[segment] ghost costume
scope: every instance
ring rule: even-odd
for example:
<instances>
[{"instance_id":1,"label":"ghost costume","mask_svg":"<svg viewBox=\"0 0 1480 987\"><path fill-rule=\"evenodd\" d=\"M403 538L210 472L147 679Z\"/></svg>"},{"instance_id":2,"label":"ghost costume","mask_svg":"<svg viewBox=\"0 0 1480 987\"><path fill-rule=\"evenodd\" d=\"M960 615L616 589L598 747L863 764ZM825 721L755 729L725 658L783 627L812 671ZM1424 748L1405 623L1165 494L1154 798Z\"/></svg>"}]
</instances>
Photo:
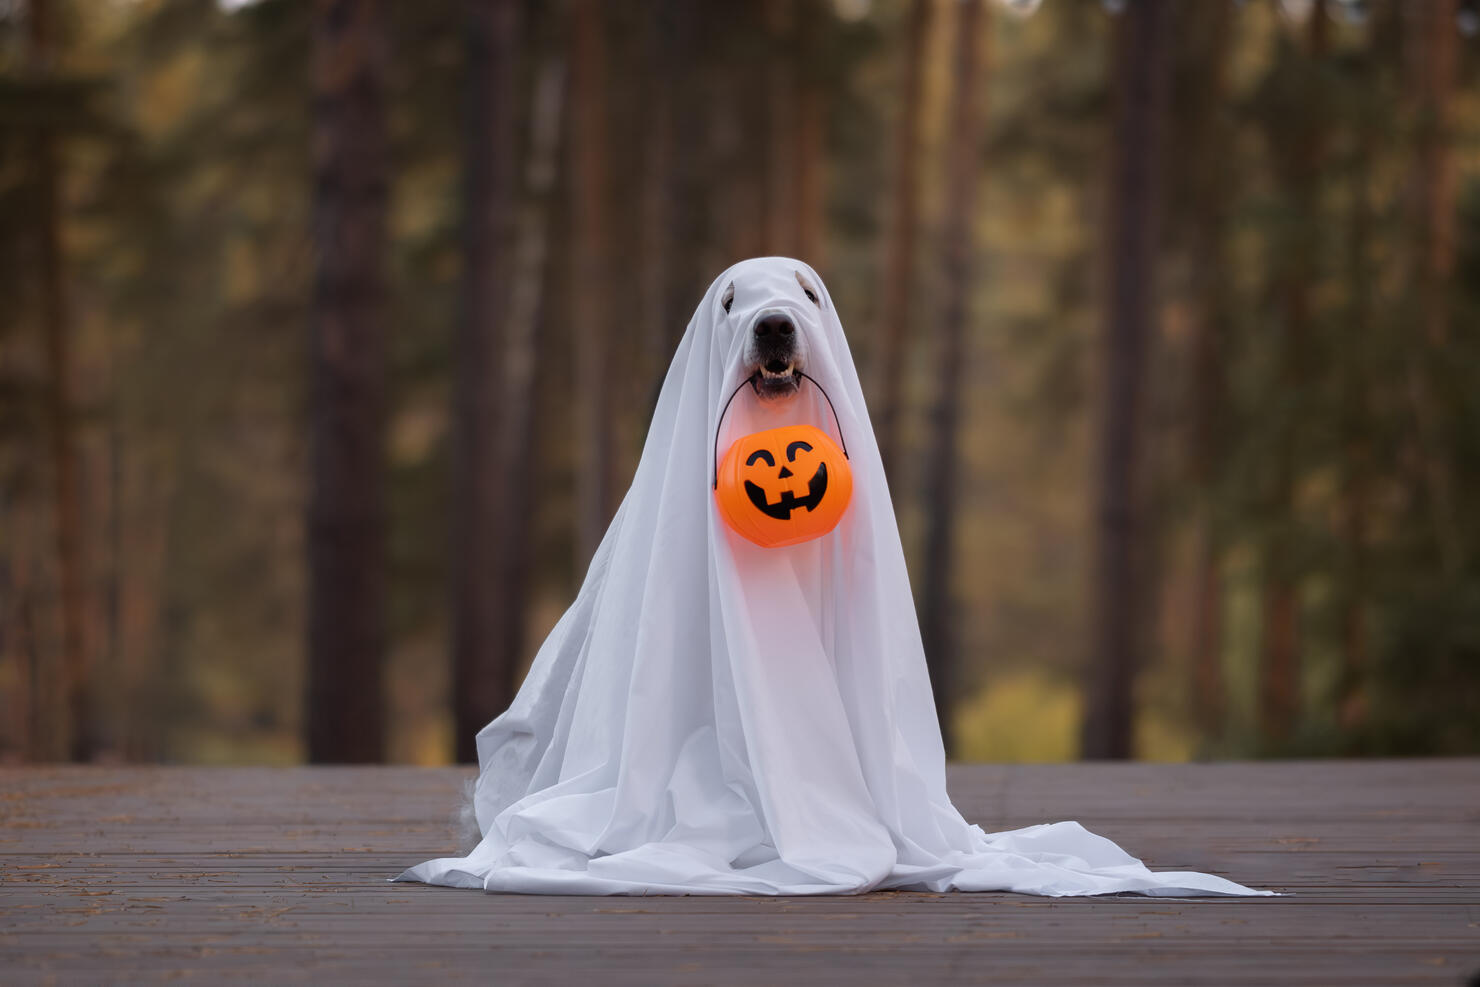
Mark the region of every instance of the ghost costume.
<instances>
[{"instance_id":1,"label":"ghost costume","mask_svg":"<svg viewBox=\"0 0 1480 987\"><path fill-rule=\"evenodd\" d=\"M667 373L633 481L592 561L578 596L544 643L511 707L480 732L474 807L482 840L468 856L433 859L406 870L398 879L499 892L555 894L847 894L879 889L1010 891L1059 896L1113 893L1250 895L1260 893L1207 873L1153 872L1111 842L1067 821L990 834L965 821L947 796L944 754L899 535L860 383L833 303L813 269L797 260L764 257L736 264L713 283L690 321ZM711 488L716 433L723 405L747 377L746 340L759 318L786 314L796 327L804 370L832 397L836 423L818 389L805 382L790 399L762 402L746 389L732 404L717 438L722 451L738 436L783 424L808 423L845 439L854 476L853 500L837 528L821 538L785 548L760 548L731 531L719 517Z\"/></svg>"}]
</instances>

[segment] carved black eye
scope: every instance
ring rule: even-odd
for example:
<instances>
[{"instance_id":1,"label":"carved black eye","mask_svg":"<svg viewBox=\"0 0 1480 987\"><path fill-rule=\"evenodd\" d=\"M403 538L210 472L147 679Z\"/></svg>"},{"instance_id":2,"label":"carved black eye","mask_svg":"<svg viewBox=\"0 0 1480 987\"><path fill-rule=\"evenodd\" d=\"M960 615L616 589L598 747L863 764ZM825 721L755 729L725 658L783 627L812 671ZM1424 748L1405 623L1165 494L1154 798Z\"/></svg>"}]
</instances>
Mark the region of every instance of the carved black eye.
<instances>
[{"instance_id":1,"label":"carved black eye","mask_svg":"<svg viewBox=\"0 0 1480 987\"><path fill-rule=\"evenodd\" d=\"M746 462L746 466L752 466L758 461L763 460L770 466L775 467L775 462L774 458L768 450L762 449L756 449L748 458Z\"/></svg>"},{"instance_id":2,"label":"carved black eye","mask_svg":"<svg viewBox=\"0 0 1480 987\"><path fill-rule=\"evenodd\" d=\"M722 305L726 313L730 312L733 303L735 291L734 285L732 282L727 288L722 299Z\"/></svg>"},{"instance_id":3,"label":"carved black eye","mask_svg":"<svg viewBox=\"0 0 1480 987\"><path fill-rule=\"evenodd\" d=\"M787 450L787 457L788 461L795 461L796 455L799 450L806 451L813 451L813 446L802 440L795 440L788 445Z\"/></svg>"}]
</instances>

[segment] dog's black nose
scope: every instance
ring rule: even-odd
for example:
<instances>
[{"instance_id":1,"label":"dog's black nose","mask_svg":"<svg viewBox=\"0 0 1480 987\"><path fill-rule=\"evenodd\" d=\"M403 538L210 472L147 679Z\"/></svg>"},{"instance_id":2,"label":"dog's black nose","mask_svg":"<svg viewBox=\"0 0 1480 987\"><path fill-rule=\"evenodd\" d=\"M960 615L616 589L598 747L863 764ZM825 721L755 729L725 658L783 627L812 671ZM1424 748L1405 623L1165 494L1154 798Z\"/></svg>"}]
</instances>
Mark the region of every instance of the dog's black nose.
<instances>
[{"instance_id":1,"label":"dog's black nose","mask_svg":"<svg viewBox=\"0 0 1480 987\"><path fill-rule=\"evenodd\" d=\"M773 315L760 320L755 327L754 332L757 337L766 336L774 332L780 335L790 335L794 330L793 325L789 319L781 315Z\"/></svg>"}]
</instances>

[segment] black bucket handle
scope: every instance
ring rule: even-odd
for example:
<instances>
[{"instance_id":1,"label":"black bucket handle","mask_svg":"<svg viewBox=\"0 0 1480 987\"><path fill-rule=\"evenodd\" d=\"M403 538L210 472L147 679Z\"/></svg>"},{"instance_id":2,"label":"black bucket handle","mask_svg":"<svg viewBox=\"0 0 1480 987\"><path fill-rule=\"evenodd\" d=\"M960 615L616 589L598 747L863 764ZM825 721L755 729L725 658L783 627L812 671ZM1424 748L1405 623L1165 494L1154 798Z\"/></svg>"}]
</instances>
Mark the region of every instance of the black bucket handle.
<instances>
[{"instance_id":1,"label":"black bucket handle","mask_svg":"<svg viewBox=\"0 0 1480 987\"><path fill-rule=\"evenodd\" d=\"M726 402L717 423L714 441L712 490L717 488L718 452L719 438L725 416L733 400L746 385L753 385L760 372L758 371L741 382ZM838 434L840 444L845 460L849 457L839 418L830 397L825 390L813 377L797 369L796 374L812 383L824 397L832 414Z\"/></svg>"}]
</instances>

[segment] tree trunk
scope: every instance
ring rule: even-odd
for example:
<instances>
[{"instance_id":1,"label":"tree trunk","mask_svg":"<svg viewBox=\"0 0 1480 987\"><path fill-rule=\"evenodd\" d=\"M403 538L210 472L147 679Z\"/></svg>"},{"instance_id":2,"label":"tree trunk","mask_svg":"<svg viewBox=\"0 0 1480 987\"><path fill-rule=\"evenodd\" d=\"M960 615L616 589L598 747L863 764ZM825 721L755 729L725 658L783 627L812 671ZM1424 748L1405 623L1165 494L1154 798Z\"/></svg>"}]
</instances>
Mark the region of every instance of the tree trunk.
<instances>
[{"instance_id":1,"label":"tree trunk","mask_svg":"<svg viewBox=\"0 0 1480 987\"><path fill-rule=\"evenodd\" d=\"M1373 419L1368 391L1369 362L1360 358L1363 348L1352 348L1343 354L1340 365L1341 509L1342 568L1340 586L1342 668L1338 684L1337 721L1342 730L1351 733L1365 725L1369 705L1370 663L1367 609L1369 604L1368 567L1368 522L1374 469L1372 447ZM1343 330L1356 339L1369 339L1373 326L1373 269L1369 259L1375 217L1370 186L1374 157L1385 132L1381 121L1367 115L1358 126L1354 152L1350 230L1347 236L1347 281L1350 286L1348 324Z\"/></svg>"},{"instance_id":2,"label":"tree trunk","mask_svg":"<svg viewBox=\"0 0 1480 987\"><path fill-rule=\"evenodd\" d=\"M1275 475L1271 510L1276 532L1264 549L1260 678L1260 724L1266 743L1275 749L1291 740L1297 727L1301 708L1301 654L1298 595L1299 577L1291 552L1296 511L1295 496L1297 423L1303 416L1284 422L1273 454ZM1296 218L1284 248L1277 281L1283 320L1280 361L1280 387L1283 395L1300 395L1311 372L1308 355L1312 330L1312 287L1317 275L1313 261L1320 249L1320 178L1326 147L1325 113L1320 112L1324 83L1314 85L1308 99L1316 106L1296 139L1284 145L1289 158L1283 166L1287 207ZM1316 0L1308 22L1307 57L1317 74L1322 72L1328 46L1329 21L1323 0Z\"/></svg>"},{"instance_id":3,"label":"tree trunk","mask_svg":"<svg viewBox=\"0 0 1480 987\"><path fill-rule=\"evenodd\" d=\"M16 538L20 528L16 525L8 530L7 546L11 565L0 606L6 608L7 625L4 629L3 653L12 657L16 673L13 683L13 703L8 711L17 751L22 759L34 762L55 760L58 747L56 726L46 714L51 707L38 637L36 567L33 562L36 554L30 539ZM7 504L3 518L8 524L14 519L33 519L35 511L17 504Z\"/></svg>"},{"instance_id":4,"label":"tree trunk","mask_svg":"<svg viewBox=\"0 0 1480 987\"><path fill-rule=\"evenodd\" d=\"M453 523L450 531L453 563L453 705L456 757L459 762L477 761L475 733L510 703L513 691L513 667L519 656L505 652L509 625L522 623L522 601L510 592L521 579L504 567L509 513L505 495L514 484L500 430L502 387L496 386L504 368L502 324L507 314L515 175L514 166L517 0L467 0L465 9L467 46L463 306L456 347Z\"/></svg>"},{"instance_id":5,"label":"tree trunk","mask_svg":"<svg viewBox=\"0 0 1480 987\"><path fill-rule=\"evenodd\" d=\"M1197 105L1186 140L1187 159L1193 173L1194 211L1187 245L1194 313L1191 346L1191 386L1186 396L1191 412L1189 463L1196 501L1194 522L1193 603L1189 704L1197 729L1206 741L1221 736L1226 713L1226 691L1222 667L1222 542L1214 514L1225 444L1218 424L1225 404L1225 370L1229 310L1226 250L1226 201L1229 175L1226 165L1233 143L1224 122L1230 33L1229 0L1216 0L1207 7L1182 14L1192 38Z\"/></svg>"},{"instance_id":6,"label":"tree trunk","mask_svg":"<svg viewBox=\"0 0 1480 987\"><path fill-rule=\"evenodd\" d=\"M821 270L827 262L827 245L823 239L824 218L827 208L826 195L823 191L823 165L826 154L827 121L826 96L820 76L821 42L827 29L827 10L816 0L809 0L798 7L798 70L796 74L796 152L791 161L795 168L796 210L792 235L795 256Z\"/></svg>"},{"instance_id":7,"label":"tree trunk","mask_svg":"<svg viewBox=\"0 0 1480 987\"><path fill-rule=\"evenodd\" d=\"M577 475L577 566L582 569L590 561L610 519L615 489L612 408L610 321L607 316L611 293L606 213L608 186L605 86L606 43L601 0L574 0L572 10L571 121L573 253L573 336L577 412L581 439Z\"/></svg>"},{"instance_id":8,"label":"tree trunk","mask_svg":"<svg viewBox=\"0 0 1480 987\"><path fill-rule=\"evenodd\" d=\"M799 112L799 80L805 69L796 57L799 49L796 19L797 8L807 4L809 0L764 0L762 11L766 38L763 86L766 100L767 147L761 159L764 187L764 226L761 253L788 256L797 254L797 187L799 148L797 141Z\"/></svg>"},{"instance_id":9,"label":"tree trunk","mask_svg":"<svg viewBox=\"0 0 1480 987\"><path fill-rule=\"evenodd\" d=\"M535 513L534 488L527 478L538 468L536 383L544 355L544 334L550 242L557 212L553 203L566 101L566 66L562 57L548 56L537 71L531 101L525 192L521 202L505 343L502 383L504 394L501 447L505 450L506 488L500 543L504 547L501 564L511 612L517 618L506 624L502 652L509 657L508 673L511 696L525 652L526 631L525 614L531 576L532 517Z\"/></svg>"},{"instance_id":10,"label":"tree trunk","mask_svg":"<svg viewBox=\"0 0 1480 987\"><path fill-rule=\"evenodd\" d=\"M770 44L765 35L764 6L756 1L701 4L707 45L715 45L716 51L706 62L704 71L709 91L709 105L703 109L708 125L708 170L702 179L707 195L713 197L714 224L708 272L711 278L737 260L766 254L768 247L768 156L758 150L773 133L769 121L771 106L764 77L769 60L763 52L753 57L751 53Z\"/></svg>"},{"instance_id":11,"label":"tree trunk","mask_svg":"<svg viewBox=\"0 0 1480 987\"><path fill-rule=\"evenodd\" d=\"M1444 571L1453 577L1464 558L1452 470L1445 451L1448 442L1426 368L1440 363L1451 331L1448 293L1454 267L1457 175L1454 148L1453 98L1457 73L1456 0L1412 0L1403 4L1407 62L1407 109L1418 124L1409 178L1409 228L1415 232L1409 252L1408 283L1422 324L1423 338L1410 351L1408 384L1418 440L1418 453L1438 558Z\"/></svg>"},{"instance_id":12,"label":"tree trunk","mask_svg":"<svg viewBox=\"0 0 1480 987\"><path fill-rule=\"evenodd\" d=\"M714 109L710 99L714 70L703 51L713 23L715 8L708 4L695 4L687 0L673 0L667 35L670 40L662 70L666 78L689 79L689 85L672 87L673 141L680 150L672 158L671 208L667 211L667 242L672 245L666 310L674 316L664 327L663 366L667 365L684 330L695 297L722 269L713 263L727 264L715 250L717 196L711 184L711 166L714 162L713 147L709 139ZM656 401L657 383L647 399Z\"/></svg>"},{"instance_id":13,"label":"tree trunk","mask_svg":"<svg viewBox=\"0 0 1480 987\"><path fill-rule=\"evenodd\" d=\"M33 720L38 710L33 691L36 674L35 648L29 626L31 589L23 539L19 535L28 517L7 484L0 484L0 668L8 666L11 670L3 711L6 721L0 736L0 763L39 759L40 749L33 736Z\"/></svg>"},{"instance_id":14,"label":"tree trunk","mask_svg":"<svg viewBox=\"0 0 1480 987\"><path fill-rule=\"evenodd\" d=\"M137 762L158 760L165 754L165 727L161 710L163 669L160 655L168 648L162 629L166 624L169 605L169 562L172 557L171 539L179 538L175 523L179 476L175 469L143 454L130 457L131 468L124 477L138 476L139 480L125 484L123 506L122 556L127 560L128 577L121 585L120 697L129 709L124 738L125 758Z\"/></svg>"},{"instance_id":15,"label":"tree trunk","mask_svg":"<svg viewBox=\"0 0 1480 987\"><path fill-rule=\"evenodd\" d=\"M917 172L925 52L933 0L912 0L908 16L899 118L894 136L890 226L886 238L876 368L878 411L876 430L886 472L893 476L896 464L904 372L904 345L914 297L915 259L919 203Z\"/></svg>"},{"instance_id":16,"label":"tree trunk","mask_svg":"<svg viewBox=\"0 0 1480 987\"><path fill-rule=\"evenodd\" d=\"M311 762L373 762L382 759L384 746L382 669L386 596L384 427L386 396L385 286L382 272L388 192L385 79L387 57L382 4L375 0L316 0L314 22L314 234L318 258L314 297L312 432L313 473L308 516L309 588L309 672L306 731Z\"/></svg>"},{"instance_id":17,"label":"tree trunk","mask_svg":"<svg viewBox=\"0 0 1480 987\"><path fill-rule=\"evenodd\" d=\"M1412 173L1413 220L1420 237L1416 272L1425 336L1431 345L1442 346L1449 337L1449 312L1444 295L1454 267L1457 172L1453 146L1453 95L1456 83L1458 32L1456 28L1456 0L1405 0L1404 11L1409 19L1408 37L1412 96L1418 122L1418 138Z\"/></svg>"},{"instance_id":18,"label":"tree trunk","mask_svg":"<svg viewBox=\"0 0 1480 987\"><path fill-rule=\"evenodd\" d=\"M1352 731L1363 727L1369 711L1370 646L1367 626L1368 566L1369 466L1364 433L1349 436L1344 447L1344 474L1341 534L1344 545L1344 573L1341 608L1341 632L1342 666L1338 686L1337 721L1343 731ZM1352 388L1348 395L1350 422L1366 421L1365 410L1357 410L1363 396Z\"/></svg>"},{"instance_id":19,"label":"tree trunk","mask_svg":"<svg viewBox=\"0 0 1480 987\"><path fill-rule=\"evenodd\" d=\"M61 626L60 674L66 756L75 761L88 761L93 754L95 719L89 633L87 624L85 527L79 477L74 410L70 315L68 308L62 231L60 162L55 134L43 123L32 133L30 150L36 200L36 247L39 264L40 312L48 381L46 410L50 436ZM37 80L46 80L55 71L57 13L50 0L30 0L28 67Z\"/></svg>"},{"instance_id":20,"label":"tree trunk","mask_svg":"<svg viewBox=\"0 0 1480 987\"><path fill-rule=\"evenodd\" d=\"M797 7L795 92L796 109L792 142L795 148L792 158L794 173L792 184L795 204L790 249L792 255L819 269L826 264L824 233L825 195L823 189L823 172L827 123L824 108L825 95L819 73L822 45L827 23L827 14L817 0L805 0Z\"/></svg>"},{"instance_id":21,"label":"tree trunk","mask_svg":"<svg viewBox=\"0 0 1480 987\"><path fill-rule=\"evenodd\" d=\"M945 223L942 259L943 293L931 454L927 478L928 525L925 544L921 628L935 704L948 757L954 750L953 714L958 662L953 605L958 461L957 444L970 291L974 277L972 222L980 163L980 132L984 101L982 39L987 18L981 0L962 0L958 7L953 65L953 86L945 181Z\"/></svg>"},{"instance_id":22,"label":"tree trunk","mask_svg":"<svg viewBox=\"0 0 1480 987\"><path fill-rule=\"evenodd\" d=\"M1142 554L1146 532L1139 496L1141 402L1150 325L1154 312L1159 144L1164 114L1166 4L1161 0L1138 0L1128 5L1116 24L1115 73L1116 106L1111 148L1107 238L1109 260L1095 516L1095 556L1092 591L1092 640L1081 751L1085 758L1129 758L1133 741L1133 688L1143 641L1138 618L1143 612Z\"/></svg>"},{"instance_id":23,"label":"tree trunk","mask_svg":"<svg viewBox=\"0 0 1480 987\"><path fill-rule=\"evenodd\" d=\"M675 144L676 92L683 78L674 63L680 0L657 0L649 19L644 44L646 111L644 116L647 133L642 147L641 237L640 302L642 342L641 374L635 375L637 407L650 400L653 383L669 359L674 320L670 308L674 247L676 242L672 237L675 207Z\"/></svg>"},{"instance_id":24,"label":"tree trunk","mask_svg":"<svg viewBox=\"0 0 1480 987\"><path fill-rule=\"evenodd\" d=\"M107 475L97 510L105 517L107 563L99 596L101 614L98 622L107 644L101 650L105 672L100 676L102 688L114 699L109 704L104 732L99 734L98 755L101 760L116 760L126 757L126 741L131 711L117 702L117 697L125 693L127 685L123 647L122 602L125 568L122 483L124 471L125 441L118 396L118 372L116 354L108 353L108 388L106 444L99 454L103 462L99 472Z\"/></svg>"}]
</instances>

